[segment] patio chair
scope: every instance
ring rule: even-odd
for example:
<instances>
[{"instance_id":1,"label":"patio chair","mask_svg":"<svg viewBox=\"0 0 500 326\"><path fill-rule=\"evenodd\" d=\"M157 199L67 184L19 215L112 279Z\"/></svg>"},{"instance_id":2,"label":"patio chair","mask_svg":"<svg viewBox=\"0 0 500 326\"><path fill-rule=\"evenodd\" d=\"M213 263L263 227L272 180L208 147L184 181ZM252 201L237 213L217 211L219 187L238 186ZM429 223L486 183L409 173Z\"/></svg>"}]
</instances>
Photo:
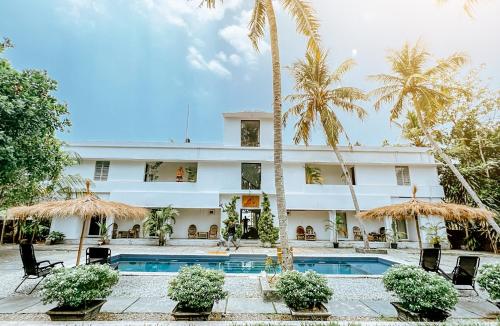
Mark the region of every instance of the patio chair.
<instances>
[{"instance_id":1,"label":"patio chair","mask_svg":"<svg viewBox=\"0 0 500 326\"><path fill-rule=\"evenodd\" d=\"M361 231L360 227L356 226L354 226L352 230L353 230L353 236L355 241L359 241L363 240L362 232Z\"/></svg>"},{"instance_id":2,"label":"patio chair","mask_svg":"<svg viewBox=\"0 0 500 326\"><path fill-rule=\"evenodd\" d=\"M380 227L379 232L380 237L380 241L385 242L386 240L386 236L385 227Z\"/></svg>"},{"instance_id":3,"label":"patio chair","mask_svg":"<svg viewBox=\"0 0 500 326\"><path fill-rule=\"evenodd\" d=\"M188 227L188 239L196 239L197 237L197 227L193 224Z\"/></svg>"},{"instance_id":4,"label":"patio chair","mask_svg":"<svg viewBox=\"0 0 500 326\"><path fill-rule=\"evenodd\" d=\"M218 239L218 226L216 225L211 225L209 231L209 239Z\"/></svg>"},{"instance_id":5,"label":"patio chair","mask_svg":"<svg viewBox=\"0 0 500 326\"><path fill-rule=\"evenodd\" d=\"M458 256L457 259L456 265L452 273L444 274L448 278L449 278L455 286L469 286L477 293L475 289L475 279L479 266L480 261L480 257L476 256Z\"/></svg>"},{"instance_id":6,"label":"patio chair","mask_svg":"<svg viewBox=\"0 0 500 326\"><path fill-rule=\"evenodd\" d=\"M60 265L64 267L63 261L52 263L48 260L38 261L36 259L33 245L29 243L21 243L19 247L21 258L23 264L24 274L23 278L21 282L16 288L13 292L17 292L18 288L28 279L35 279L42 278L28 294L31 294L45 277L48 275L55 266Z\"/></svg>"},{"instance_id":7,"label":"patio chair","mask_svg":"<svg viewBox=\"0 0 500 326\"><path fill-rule=\"evenodd\" d=\"M430 272L434 272L443 274L445 273L441 271L439 267L440 264L441 250L437 248L427 248L421 250L420 260L419 265L422 268L426 271Z\"/></svg>"},{"instance_id":8,"label":"patio chair","mask_svg":"<svg viewBox=\"0 0 500 326\"><path fill-rule=\"evenodd\" d=\"M302 226L298 226L296 229L296 236L297 240L305 240L305 230Z\"/></svg>"},{"instance_id":9,"label":"patio chair","mask_svg":"<svg viewBox=\"0 0 500 326\"><path fill-rule=\"evenodd\" d=\"M106 264L110 265L113 269L118 269L118 263L111 264L111 250L110 248L98 247L90 247L86 249L86 263L87 265L92 264Z\"/></svg>"},{"instance_id":10,"label":"patio chair","mask_svg":"<svg viewBox=\"0 0 500 326\"><path fill-rule=\"evenodd\" d=\"M317 240L316 234L312 226L310 226L310 225L306 227L305 240L309 241L313 241Z\"/></svg>"},{"instance_id":11,"label":"patio chair","mask_svg":"<svg viewBox=\"0 0 500 326\"><path fill-rule=\"evenodd\" d=\"M140 226L139 224L135 224L129 231L129 237L132 238L139 238L140 230Z\"/></svg>"}]
</instances>

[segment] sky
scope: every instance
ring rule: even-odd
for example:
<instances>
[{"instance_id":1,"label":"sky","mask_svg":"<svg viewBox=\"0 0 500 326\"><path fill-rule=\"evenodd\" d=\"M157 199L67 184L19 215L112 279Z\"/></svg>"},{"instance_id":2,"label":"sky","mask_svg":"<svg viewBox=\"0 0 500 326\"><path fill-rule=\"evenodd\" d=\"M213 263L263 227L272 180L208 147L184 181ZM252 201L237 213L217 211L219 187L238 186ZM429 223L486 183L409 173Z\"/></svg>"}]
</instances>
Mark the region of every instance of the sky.
<instances>
[{"instance_id":1,"label":"sky","mask_svg":"<svg viewBox=\"0 0 500 326\"><path fill-rule=\"evenodd\" d=\"M271 63L268 36L260 44L260 52L254 51L248 39L248 24L254 0L226 0L214 10L198 7L200 0L0 0L0 37L10 37L16 48L6 50L3 55L18 69L44 69L58 82L57 97L69 107L72 128L59 136L66 141L163 141L184 142L187 108L190 107L189 136L194 143L222 143L222 112L255 110L272 111ZM311 0L321 24L320 32L323 46L329 51L329 64L332 69L348 58L356 59L357 66L346 75L343 84L369 90L378 86L367 79L367 75L390 72L385 57L390 49L399 49L405 41L413 43L420 40L435 57L444 57L458 51L467 53L472 61L465 70L485 64L483 75L492 89L500 89L500 1L482 0L474 8L473 19L463 11L463 0L450 0L441 4L436 0ZM364 103L369 116L362 122L347 114L339 114L352 142L368 145L381 145L385 138L392 143L405 143L397 126L389 123L388 107L375 112L371 103ZM284 95L292 93L293 82L286 67L304 56L306 40L295 31L295 25L286 11L275 1L277 12ZM292 143L293 122L284 131L284 143ZM324 143L319 128L313 136L313 144ZM284 101L283 110L290 106Z\"/></svg>"}]
</instances>

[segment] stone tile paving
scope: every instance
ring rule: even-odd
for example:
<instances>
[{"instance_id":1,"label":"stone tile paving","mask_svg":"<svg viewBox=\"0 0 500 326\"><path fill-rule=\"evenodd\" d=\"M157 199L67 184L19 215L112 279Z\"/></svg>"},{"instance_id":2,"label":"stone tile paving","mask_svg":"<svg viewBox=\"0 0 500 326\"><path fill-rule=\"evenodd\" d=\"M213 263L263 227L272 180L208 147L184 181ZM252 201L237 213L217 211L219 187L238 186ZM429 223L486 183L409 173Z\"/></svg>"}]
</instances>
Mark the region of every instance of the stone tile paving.
<instances>
[{"instance_id":1,"label":"stone tile paving","mask_svg":"<svg viewBox=\"0 0 500 326\"><path fill-rule=\"evenodd\" d=\"M106 303L102 306L101 310L102 312L117 313L122 313L127 309L130 307L139 300L139 297L108 297Z\"/></svg>"},{"instance_id":2,"label":"stone tile paving","mask_svg":"<svg viewBox=\"0 0 500 326\"><path fill-rule=\"evenodd\" d=\"M16 313L20 311L30 307L40 302L39 298L28 296L16 296L14 297L10 297L0 300L0 313Z\"/></svg>"},{"instance_id":3,"label":"stone tile paving","mask_svg":"<svg viewBox=\"0 0 500 326\"><path fill-rule=\"evenodd\" d=\"M362 302L358 300L350 300L338 301L332 300L327 303L327 307L329 311L333 316L338 317L346 317L350 318L355 317L380 317L380 315Z\"/></svg>"},{"instance_id":4,"label":"stone tile paving","mask_svg":"<svg viewBox=\"0 0 500 326\"><path fill-rule=\"evenodd\" d=\"M267 314L276 313L274 306L272 302L266 302L261 298L248 298L232 297L230 296L227 301L226 314L235 313L252 313Z\"/></svg>"},{"instance_id":5,"label":"stone tile paving","mask_svg":"<svg viewBox=\"0 0 500 326\"><path fill-rule=\"evenodd\" d=\"M129 313L171 313L177 303L167 298L155 297L143 297L136 300L133 304L126 308L124 312Z\"/></svg>"}]
</instances>

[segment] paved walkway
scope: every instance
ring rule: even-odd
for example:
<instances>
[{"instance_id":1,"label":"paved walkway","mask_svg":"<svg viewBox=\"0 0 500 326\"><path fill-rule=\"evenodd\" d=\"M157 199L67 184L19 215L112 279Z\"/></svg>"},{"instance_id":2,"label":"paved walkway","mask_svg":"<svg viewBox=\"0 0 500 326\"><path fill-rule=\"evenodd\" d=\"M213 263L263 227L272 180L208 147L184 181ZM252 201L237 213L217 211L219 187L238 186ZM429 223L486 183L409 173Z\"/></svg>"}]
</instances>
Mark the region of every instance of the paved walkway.
<instances>
[{"instance_id":1,"label":"paved walkway","mask_svg":"<svg viewBox=\"0 0 500 326\"><path fill-rule=\"evenodd\" d=\"M329 286L334 290L334 296L327 306L335 319L389 320L396 317L396 311L389 302L395 299L384 290L380 278L328 277ZM132 276L123 275L101 312L126 316L156 314L168 315L176 304L165 296L167 285L172 276L152 275ZM0 320L26 319L33 320L42 320L47 318L44 313L55 305L42 305L37 289L31 296L13 293L13 289L21 281L22 267L16 246L2 246L0 250L0 274L3 280L0 284ZM226 320L237 316L244 315L264 319L277 319L290 313L284 302L263 302L257 276L246 276L226 275L226 287L230 294L227 299L216 304L213 310L216 314L225 315ZM500 311L497 307L485 300L485 294L480 291L480 296L462 298L450 317L456 320L469 320L474 321L487 318L496 318ZM202 254L213 252L217 248L195 247L161 247L111 246L113 254L124 253ZM66 265L74 264L76 246L36 246L37 259L63 260ZM295 255L312 255L359 256L351 249L313 248L296 248ZM418 250L391 250L389 254L382 257L410 264L418 264ZM451 271L455 264L456 257L465 252L455 251L443 251L442 266L445 271ZM269 249L250 247L243 247L237 253L259 253L274 254L276 249ZM482 263L500 263L500 256L487 253L479 253ZM19 290L26 292L34 285L34 281L30 281Z\"/></svg>"}]
</instances>

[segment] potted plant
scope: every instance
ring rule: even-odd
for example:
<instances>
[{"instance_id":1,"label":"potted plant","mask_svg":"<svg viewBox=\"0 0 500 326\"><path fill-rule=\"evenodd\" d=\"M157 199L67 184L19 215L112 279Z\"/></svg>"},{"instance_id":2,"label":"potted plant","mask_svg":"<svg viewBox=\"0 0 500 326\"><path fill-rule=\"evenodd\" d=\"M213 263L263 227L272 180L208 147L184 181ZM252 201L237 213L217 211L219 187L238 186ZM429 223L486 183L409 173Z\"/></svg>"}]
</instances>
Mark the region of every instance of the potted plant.
<instances>
[{"instance_id":1,"label":"potted plant","mask_svg":"<svg viewBox=\"0 0 500 326\"><path fill-rule=\"evenodd\" d=\"M81 265L74 268L61 268L53 269L44 282L41 291L43 304L57 302L57 307L46 312L53 321L66 321L93 320L100 310L102 306L106 301L105 298L111 294L111 287L118 283L119 276L118 272L112 269L108 265L94 264L89 265Z\"/></svg>"},{"instance_id":2,"label":"potted plant","mask_svg":"<svg viewBox=\"0 0 500 326\"><path fill-rule=\"evenodd\" d=\"M399 302L391 302L398 312L398 319L404 321L411 321L436 322L446 320L450 315L449 310L453 309L458 301L458 292L448 280L434 273L430 273L423 270L416 266L402 265L398 265L389 269L383 276L383 282L386 290L393 292L400 300Z\"/></svg>"},{"instance_id":3,"label":"potted plant","mask_svg":"<svg viewBox=\"0 0 500 326\"><path fill-rule=\"evenodd\" d=\"M109 228L112 227L112 224L106 225L106 221L102 220L98 222L97 223L99 230L100 239L99 241L99 245L106 245L110 243L109 234Z\"/></svg>"},{"instance_id":4,"label":"potted plant","mask_svg":"<svg viewBox=\"0 0 500 326\"><path fill-rule=\"evenodd\" d=\"M386 241L389 242L391 250L392 249L397 249L398 247L398 241L406 235L404 232L398 232L394 229L390 230L386 233Z\"/></svg>"},{"instance_id":5,"label":"potted plant","mask_svg":"<svg viewBox=\"0 0 500 326\"><path fill-rule=\"evenodd\" d=\"M313 271L309 271L302 273L295 271L287 271L281 275L276 285L278 293L283 299L291 311L292 316L296 319L311 319L326 320L330 315L324 304L332 297L333 291L328 287L326 278Z\"/></svg>"},{"instance_id":6,"label":"potted plant","mask_svg":"<svg viewBox=\"0 0 500 326\"><path fill-rule=\"evenodd\" d=\"M271 211L269 198L267 194L263 192L262 211L261 215L258 221L258 231L259 237L263 247L268 248L272 247L273 244L275 244L279 237L279 229L273 225L274 216Z\"/></svg>"},{"instance_id":7,"label":"potted plant","mask_svg":"<svg viewBox=\"0 0 500 326\"><path fill-rule=\"evenodd\" d=\"M64 240L65 236L62 232L54 231L52 231L48 236L46 239L46 243L47 245L51 245L55 244L60 243Z\"/></svg>"},{"instance_id":8,"label":"potted plant","mask_svg":"<svg viewBox=\"0 0 500 326\"><path fill-rule=\"evenodd\" d=\"M338 235L339 230L340 226L344 224L344 222L343 218L337 215L333 221L331 220L327 220L327 224L325 226L325 231L332 230L333 232L333 248L339 248Z\"/></svg>"},{"instance_id":9,"label":"potted plant","mask_svg":"<svg viewBox=\"0 0 500 326\"><path fill-rule=\"evenodd\" d=\"M485 290L488 293L492 303L496 304L500 309L500 264L486 264L481 267L479 271L479 275L477 281L481 288Z\"/></svg>"},{"instance_id":10,"label":"potted plant","mask_svg":"<svg viewBox=\"0 0 500 326\"><path fill-rule=\"evenodd\" d=\"M173 232L173 225L176 221L176 217L179 215L179 211L169 205L167 207L153 211L148 217L144 223L144 229L151 234L153 233L158 236L159 242L159 246L165 245L166 241L170 240L170 237Z\"/></svg>"},{"instance_id":11,"label":"potted plant","mask_svg":"<svg viewBox=\"0 0 500 326\"><path fill-rule=\"evenodd\" d=\"M224 280L224 273L220 271L206 269L198 265L182 267L177 276L170 281L168 291L169 298L178 302L172 312L172 314L175 320L208 320L214 303L227 297L227 292L223 290Z\"/></svg>"},{"instance_id":12,"label":"potted plant","mask_svg":"<svg viewBox=\"0 0 500 326\"><path fill-rule=\"evenodd\" d=\"M434 248L441 248L441 243L446 241L447 239L446 237L441 235L443 230L447 228L441 223L432 224L430 223L423 227L423 228L426 232L426 238L429 243L433 245Z\"/></svg>"}]
</instances>

